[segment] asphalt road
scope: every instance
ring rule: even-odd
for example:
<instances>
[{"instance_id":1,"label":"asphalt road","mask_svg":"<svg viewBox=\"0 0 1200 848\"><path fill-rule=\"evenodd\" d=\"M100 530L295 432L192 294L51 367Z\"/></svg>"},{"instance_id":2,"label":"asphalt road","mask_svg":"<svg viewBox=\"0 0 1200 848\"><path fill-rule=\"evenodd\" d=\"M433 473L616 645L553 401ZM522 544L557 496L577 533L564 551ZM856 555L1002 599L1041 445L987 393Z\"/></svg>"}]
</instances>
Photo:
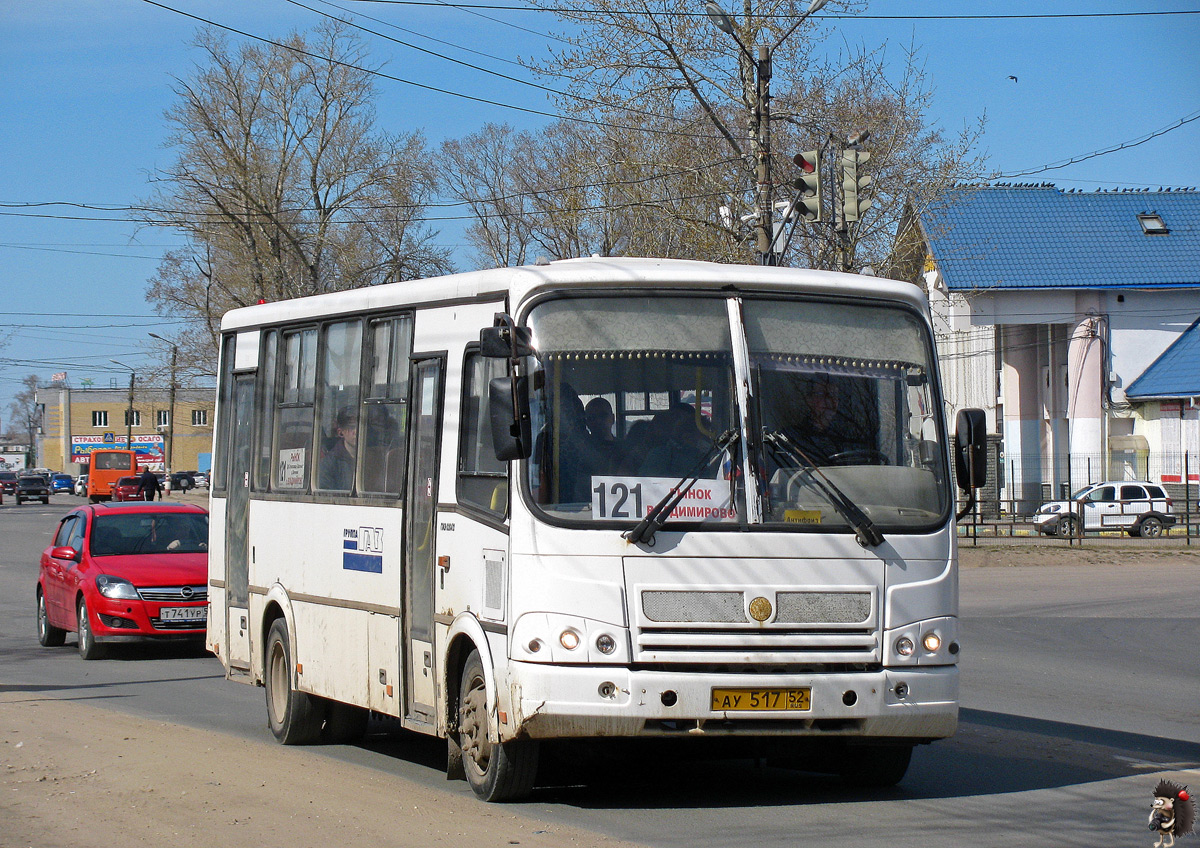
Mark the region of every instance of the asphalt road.
<instances>
[{"instance_id":1,"label":"asphalt road","mask_svg":"<svg viewBox=\"0 0 1200 848\"><path fill-rule=\"evenodd\" d=\"M1153 844L1146 825L1152 786L1163 775L1200 787L1200 555L1169 550L1155 560L1124 564L1118 550L1106 564L965 568L962 572L962 725L956 737L918 750L907 779L896 789L872 793L848 792L831 778L755 761L676 761L641 752L602 765L560 761L530 802L516 806L526 814L653 846L780 846L827 840L859 846ZM38 553L48 544L56 519L81 500L57 494L50 505L0 505L0 690L67 699L245 738L267 739L262 690L224 681L220 665L204 653L154 645L123 649L106 661L85 663L77 657L72 637L62 649L42 649L35 640L34 589ZM385 733L382 723L362 746L326 746L306 750L305 756L351 761L450 793L466 793L465 784L444 782L442 744L404 733Z\"/></svg>"}]
</instances>

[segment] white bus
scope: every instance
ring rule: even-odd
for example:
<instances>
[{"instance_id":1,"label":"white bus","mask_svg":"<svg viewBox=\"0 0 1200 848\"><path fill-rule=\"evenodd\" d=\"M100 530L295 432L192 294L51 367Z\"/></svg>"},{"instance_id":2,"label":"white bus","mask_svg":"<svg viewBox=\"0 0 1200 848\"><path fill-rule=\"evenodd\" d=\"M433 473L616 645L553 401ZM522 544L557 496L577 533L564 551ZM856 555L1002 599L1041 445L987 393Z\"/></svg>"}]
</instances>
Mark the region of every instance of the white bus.
<instances>
[{"instance_id":1,"label":"white bus","mask_svg":"<svg viewBox=\"0 0 1200 848\"><path fill-rule=\"evenodd\" d=\"M956 439L946 433L926 298L912 284L827 272L669 260L592 258L454 275L241 308L224 316L212 485L208 644L232 679L265 686L269 727L284 744L359 738L372 711L448 741L448 770L488 801L520 798L533 788L540 745L549 740L624 738L732 739L740 751L800 758L863 783L890 784L904 776L913 746L953 734L958 714L955 488L981 484L982 413L961 413Z\"/></svg>"}]
</instances>

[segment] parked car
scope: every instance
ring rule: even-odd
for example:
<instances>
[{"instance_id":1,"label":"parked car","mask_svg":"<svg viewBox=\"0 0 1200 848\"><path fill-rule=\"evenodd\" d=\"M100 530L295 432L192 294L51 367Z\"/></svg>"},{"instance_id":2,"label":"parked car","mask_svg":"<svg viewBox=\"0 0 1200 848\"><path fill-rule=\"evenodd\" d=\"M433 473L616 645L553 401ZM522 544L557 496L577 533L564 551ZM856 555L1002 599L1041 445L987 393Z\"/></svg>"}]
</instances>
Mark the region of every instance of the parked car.
<instances>
[{"instance_id":1,"label":"parked car","mask_svg":"<svg viewBox=\"0 0 1200 848\"><path fill-rule=\"evenodd\" d=\"M24 475L17 478L15 494L17 504L33 500L41 500L43 504L49 504L51 491L49 479L40 475Z\"/></svg>"},{"instance_id":2,"label":"parked car","mask_svg":"<svg viewBox=\"0 0 1200 848\"><path fill-rule=\"evenodd\" d=\"M172 491L188 491L196 486L193 476L193 472L185 471L173 472L170 476L170 486Z\"/></svg>"},{"instance_id":3,"label":"parked car","mask_svg":"<svg viewBox=\"0 0 1200 848\"><path fill-rule=\"evenodd\" d=\"M74 493L78 496L85 496L87 492L88 474L84 473L79 476L75 481L74 486Z\"/></svg>"},{"instance_id":4,"label":"parked car","mask_svg":"<svg viewBox=\"0 0 1200 848\"><path fill-rule=\"evenodd\" d=\"M143 498L139 491L140 487L140 481L138 477L120 477L115 483L112 490L113 500L119 502L142 500Z\"/></svg>"},{"instance_id":5,"label":"parked car","mask_svg":"<svg viewBox=\"0 0 1200 848\"><path fill-rule=\"evenodd\" d=\"M203 471L193 473L193 480L197 488L203 488L207 489L209 486L209 476L207 472L201 472Z\"/></svg>"},{"instance_id":6,"label":"parked car","mask_svg":"<svg viewBox=\"0 0 1200 848\"><path fill-rule=\"evenodd\" d=\"M16 471L0 471L0 491L11 494L15 493L18 476Z\"/></svg>"},{"instance_id":7,"label":"parked car","mask_svg":"<svg viewBox=\"0 0 1200 848\"><path fill-rule=\"evenodd\" d=\"M74 481L70 474L59 473L51 476L50 481L51 494L61 492L73 493L74 489Z\"/></svg>"},{"instance_id":8,"label":"parked car","mask_svg":"<svg viewBox=\"0 0 1200 848\"><path fill-rule=\"evenodd\" d=\"M78 651L86 661L101 657L107 642L147 639L203 639L207 616L207 575L208 513L201 506L142 502L123 504L106 503L80 506L60 521L52 543L41 555L36 591L38 638L43 647L64 645L66 632L78 632Z\"/></svg>"},{"instance_id":9,"label":"parked car","mask_svg":"<svg viewBox=\"0 0 1200 848\"><path fill-rule=\"evenodd\" d=\"M1078 534L1080 516L1085 531L1122 530L1132 536L1159 537L1164 529L1176 523L1172 502L1160 485L1144 481L1107 481L1089 485L1076 492L1070 501L1055 501L1041 505L1034 517L1034 524L1038 532L1047 535L1070 536Z\"/></svg>"}]
</instances>

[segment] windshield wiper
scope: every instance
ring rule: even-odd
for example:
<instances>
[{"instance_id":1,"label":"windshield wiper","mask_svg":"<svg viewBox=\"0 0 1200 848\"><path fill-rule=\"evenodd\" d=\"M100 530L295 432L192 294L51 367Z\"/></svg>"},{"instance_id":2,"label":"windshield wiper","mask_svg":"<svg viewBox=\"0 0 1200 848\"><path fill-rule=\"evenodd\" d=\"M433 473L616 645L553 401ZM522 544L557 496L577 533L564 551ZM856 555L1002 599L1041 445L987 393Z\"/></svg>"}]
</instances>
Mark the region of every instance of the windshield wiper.
<instances>
[{"instance_id":1,"label":"windshield wiper","mask_svg":"<svg viewBox=\"0 0 1200 848\"><path fill-rule=\"evenodd\" d=\"M670 515L694 485L713 459L722 453L736 442L739 437L737 432L731 429L722 434L712 446L690 475L683 477L647 514L637 525L621 535L632 543L644 543L652 546L656 534Z\"/></svg>"},{"instance_id":2,"label":"windshield wiper","mask_svg":"<svg viewBox=\"0 0 1200 848\"><path fill-rule=\"evenodd\" d=\"M781 451L789 455L801 465L832 505L854 530L857 541L865 548L878 546L884 541L884 537L868 516L834 484L814 462L786 435L777 431L764 431L763 442L776 451Z\"/></svg>"}]
</instances>

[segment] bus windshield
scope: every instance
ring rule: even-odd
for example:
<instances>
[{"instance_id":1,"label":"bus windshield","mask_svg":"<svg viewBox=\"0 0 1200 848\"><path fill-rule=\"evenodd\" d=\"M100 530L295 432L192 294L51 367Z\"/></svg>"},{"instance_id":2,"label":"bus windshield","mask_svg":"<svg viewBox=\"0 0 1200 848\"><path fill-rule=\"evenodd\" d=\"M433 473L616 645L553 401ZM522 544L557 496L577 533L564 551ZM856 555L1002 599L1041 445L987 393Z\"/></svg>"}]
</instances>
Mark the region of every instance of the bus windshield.
<instances>
[{"instance_id":1,"label":"bus windshield","mask_svg":"<svg viewBox=\"0 0 1200 848\"><path fill-rule=\"evenodd\" d=\"M755 521L787 530L853 532L853 523L837 500L848 499L884 531L926 529L946 519L950 495L935 400L928 332L920 318L900 308L789 298L666 295L635 300L591 296L547 300L536 306L527 317L537 355L532 367L533 453L526 465L528 491L542 512L559 523L639 521L682 480L697 479L666 520L669 525L740 525L748 522L747 495L755 499ZM751 437L714 451L723 434L747 427ZM735 387L738 367L747 369L746 410L741 407ZM736 367L735 345L744 345L745 363Z\"/></svg>"}]
</instances>

